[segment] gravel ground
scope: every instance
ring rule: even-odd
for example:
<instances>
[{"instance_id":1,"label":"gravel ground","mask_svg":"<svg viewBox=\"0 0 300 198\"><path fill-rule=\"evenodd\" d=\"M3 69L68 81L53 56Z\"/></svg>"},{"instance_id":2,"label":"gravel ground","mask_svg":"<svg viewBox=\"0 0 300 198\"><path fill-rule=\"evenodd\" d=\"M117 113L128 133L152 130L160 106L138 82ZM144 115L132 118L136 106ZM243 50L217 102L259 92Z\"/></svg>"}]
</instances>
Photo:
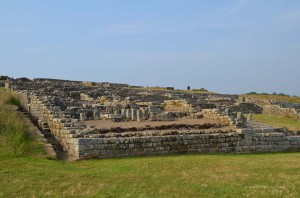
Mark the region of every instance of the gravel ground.
<instances>
[{"instance_id":1,"label":"gravel ground","mask_svg":"<svg viewBox=\"0 0 300 198\"><path fill-rule=\"evenodd\" d=\"M166 125L179 124L196 125L208 123L215 124L219 123L218 122L214 120L202 119L195 119L181 118L174 121L145 121L139 122L135 121L121 122L114 122L107 120L96 120L84 121L83 124L88 126L92 126L98 129L105 128L117 127L126 128L137 127L137 128L149 126L153 127L158 126Z\"/></svg>"}]
</instances>

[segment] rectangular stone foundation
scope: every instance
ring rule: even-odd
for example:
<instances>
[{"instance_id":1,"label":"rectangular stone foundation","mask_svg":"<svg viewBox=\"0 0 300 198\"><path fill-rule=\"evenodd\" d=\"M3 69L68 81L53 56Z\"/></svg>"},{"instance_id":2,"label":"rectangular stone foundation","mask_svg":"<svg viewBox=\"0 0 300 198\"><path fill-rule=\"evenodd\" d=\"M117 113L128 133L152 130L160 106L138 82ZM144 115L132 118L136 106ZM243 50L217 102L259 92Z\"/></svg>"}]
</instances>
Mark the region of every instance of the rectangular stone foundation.
<instances>
[{"instance_id":1,"label":"rectangular stone foundation","mask_svg":"<svg viewBox=\"0 0 300 198\"><path fill-rule=\"evenodd\" d=\"M283 133L275 130L266 132L262 130L246 129L233 133L216 133L185 135L178 135L150 137L137 137L115 138L82 138L74 139L74 146L75 150L72 156L76 159L103 158L115 158L133 156L147 156L173 154L196 153L248 153L269 152L300 151L300 140L299 136L287 136Z\"/></svg>"},{"instance_id":2,"label":"rectangular stone foundation","mask_svg":"<svg viewBox=\"0 0 300 198\"><path fill-rule=\"evenodd\" d=\"M131 137L97 138L75 138L74 133L75 130L83 130L85 129L77 124L80 122L65 116L60 117L62 112L54 105L49 104L47 98L34 95L30 95L27 91L15 91L16 96L20 99L21 105L24 109L28 111L31 116L45 126L44 132L46 131L52 134L68 153L70 158L76 160L94 158L108 158L134 156L163 155L170 154L195 153L246 153L269 152L300 151L300 136L291 136L287 131L280 129L242 129L235 132L229 131L209 133L199 133L171 135L151 136L147 133L143 136Z\"/></svg>"}]
</instances>

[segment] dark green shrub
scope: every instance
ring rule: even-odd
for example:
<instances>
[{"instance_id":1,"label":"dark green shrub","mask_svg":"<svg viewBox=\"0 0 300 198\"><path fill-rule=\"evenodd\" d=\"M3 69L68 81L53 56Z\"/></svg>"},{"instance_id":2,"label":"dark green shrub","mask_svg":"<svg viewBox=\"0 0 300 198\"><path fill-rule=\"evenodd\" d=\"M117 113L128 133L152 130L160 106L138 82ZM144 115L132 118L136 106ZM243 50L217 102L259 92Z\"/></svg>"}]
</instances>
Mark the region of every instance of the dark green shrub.
<instances>
[{"instance_id":1,"label":"dark green shrub","mask_svg":"<svg viewBox=\"0 0 300 198\"><path fill-rule=\"evenodd\" d=\"M17 97L11 96L10 97L8 101L9 104L13 105L20 106L20 103L19 99L15 98Z\"/></svg>"}]
</instances>

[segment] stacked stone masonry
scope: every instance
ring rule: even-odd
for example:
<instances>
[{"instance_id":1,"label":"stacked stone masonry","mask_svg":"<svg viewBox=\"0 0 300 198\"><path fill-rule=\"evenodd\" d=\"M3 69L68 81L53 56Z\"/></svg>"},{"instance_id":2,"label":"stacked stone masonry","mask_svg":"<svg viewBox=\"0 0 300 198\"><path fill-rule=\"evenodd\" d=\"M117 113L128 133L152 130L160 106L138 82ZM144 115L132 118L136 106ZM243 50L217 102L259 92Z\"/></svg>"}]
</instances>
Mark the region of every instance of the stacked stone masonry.
<instances>
[{"instance_id":1,"label":"stacked stone masonry","mask_svg":"<svg viewBox=\"0 0 300 198\"><path fill-rule=\"evenodd\" d=\"M55 138L63 147L69 154L70 159L75 159L73 153L74 155L75 147L74 140L72 132L76 129L80 129L83 127L71 127L72 123L74 125L70 119L62 117L58 118L58 111L54 111L56 107L51 107L51 105L43 104L43 100L38 97L33 95L29 95L24 91L16 91L15 94L20 100L21 105L23 109L27 111L30 115L39 125L44 133L50 132Z\"/></svg>"},{"instance_id":2,"label":"stacked stone masonry","mask_svg":"<svg viewBox=\"0 0 300 198\"><path fill-rule=\"evenodd\" d=\"M300 151L300 136L296 133L289 132L284 129L235 129L235 127L218 129L217 126L211 125L203 128L199 127L190 129L186 126L182 128L166 129L157 130L152 128L151 131L133 131L119 132L118 130L109 132L100 138L98 134L93 134L93 130L82 125L80 119L73 117L78 115L76 111L73 116L71 110L63 104L69 102L69 103L82 105L82 101L74 99L80 97L79 91L71 86L65 86L60 89L66 90L73 98L66 98L64 102L58 94L54 94L59 91L54 90L52 95L43 94L42 91L39 92L28 90L29 85L24 86L13 84L6 86L13 91L20 100L22 106L38 124L44 133L49 133L59 142L68 153L70 159L108 158L134 156L160 155L184 153L244 153L267 152ZM206 118L217 120L224 126L234 126L234 121L230 116L219 113L217 109L203 109L199 112ZM136 119L145 119L144 115L149 114L141 109L136 109L135 113L130 112L123 109L113 108L109 110L119 115L127 114ZM187 97L187 101L194 106L199 103L199 98L197 102ZM92 87L83 87L84 91L93 91ZM84 109L95 104L83 103ZM81 86L79 82L66 82L69 84ZM157 108L155 108L148 113L156 112ZM99 97L96 93L91 99ZM132 104L131 109L136 108ZM76 110L79 106L72 108ZM233 99L229 99L230 104ZM125 93L123 98L127 97ZM80 108L78 112L83 111ZM38 83L42 83L39 79Z\"/></svg>"},{"instance_id":3,"label":"stacked stone masonry","mask_svg":"<svg viewBox=\"0 0 300 198\"><path fill-rule=\"evenodd\" d=\"M202 113L204 117L204 118L209 119L216 120L220 122L222 126L230 126L234 125L234 119L229 116L220 114L217 109L204 109L203 108Z\"/></svg>"},{"instance_id":4,"label":"stacked stone masonry","mask_svg":"<svg viewBox=\"0 0 300 198\"><path fill-rule=\"evenodd\" d=\"M247 102L256 104L262 107L264 115L265 114L279 116L283 117L287 117L295 119L300 120L300 104L289 103L287 102L270 100L266 99L257 98L242 97L242 99L239 99Z\"/></svg>"},{"instance_id":5,"label":"stacked stone masonry","mask_svg":"<svg viewBox=\"0 0 300 198\"><path fill-rule=\"evenodd\" d=\"M108 158L134 156L155 155L173 154L192 153L247 153L268 152L299 151L300 147L300 136L287 136L282 129L267 130L243 129L239 129L235 132L209 133L185 135L173 135L157 137L152 137L110 138L79 138L74 141L77 149L75 153L76 158L80 159L91 158Z\"/></svg>"},{"instance_id":6,"label":"stacked stone masonry","mask_svg":"<svg viewBox=\"0 0 300 198\"><path fill-rule=\"evenodd\" d=\"M294 108L285 108L281 107L278 105L265 105L264 108L263 112L264 114L273 115L284 117L292 118L295 119L300 120L300 113L298 108L298 110Z\"/></svg>"},{"instance_id":7,"label":"stacked stone masonry","mask_svg":"<svg viewBox=\"0 0 300 198\"><path fill-rule=\"evenodd\" d=\"M42 103L42 100L35 96L29 96L23 92L14 92L20 99L22 106L28 110L32 116L36 118L40 121L46 122L49 126L50 131L69 153L70 157L74 159L102 158L125 157L130 156L153 155L175 154L182 153L242 153L265 152L296 151L300 150L300 136L292 136L286 135L284 130L280 129L274 130L237 129L236 132L222 132L195 134L173 135L161 136L113 138L73 138L72 132L79 127L69 127L73 123L66 119L58 119L53 112L49 110L49 106ZM211 110L209 115L219 117L215 110ZM222 120L224 118L217 118Z\"/></svg>"}]
</instances>

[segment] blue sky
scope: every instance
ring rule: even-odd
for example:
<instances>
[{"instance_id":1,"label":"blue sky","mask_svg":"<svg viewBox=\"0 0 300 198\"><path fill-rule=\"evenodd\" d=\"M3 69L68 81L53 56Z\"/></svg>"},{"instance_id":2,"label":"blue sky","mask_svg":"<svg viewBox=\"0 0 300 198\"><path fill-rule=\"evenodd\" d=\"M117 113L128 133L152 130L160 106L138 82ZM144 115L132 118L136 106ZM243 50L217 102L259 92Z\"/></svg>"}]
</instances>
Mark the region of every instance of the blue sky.
<instances>
[{"instance_id":1,"label":"blue sky","mask_svg":"<svg viewBox=\"0 0 300 198\"><path fill-rule=\"evenodd\" d=\"M15 77L43 77L78 80L103 81L125 83L133 85L154 86L173 86L184 90L188 84L193 88L203 87L215 92L226 93L243 93L252 91L263 92L281 92L293 95L300 95L300 0L158 0L91 0L87 1L71 0L0 0L0 75L7 75Z\"/></svg>"}]
</instances>

